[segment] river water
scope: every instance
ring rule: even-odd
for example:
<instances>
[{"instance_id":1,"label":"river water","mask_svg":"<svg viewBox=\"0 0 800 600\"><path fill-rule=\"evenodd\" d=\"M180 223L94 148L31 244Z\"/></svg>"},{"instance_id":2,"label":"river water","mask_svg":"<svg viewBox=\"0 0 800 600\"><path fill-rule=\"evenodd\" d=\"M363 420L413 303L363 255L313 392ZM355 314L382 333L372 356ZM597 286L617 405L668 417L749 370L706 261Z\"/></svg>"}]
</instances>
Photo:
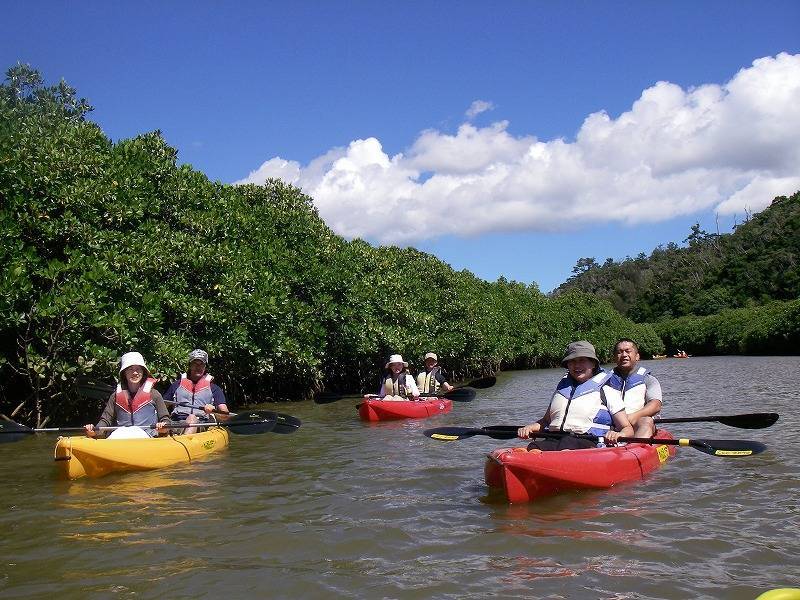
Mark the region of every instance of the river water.
<instances>
[{"instance_id":1,"label":"river water","mask_svg":"<svg viewBox=\"0 0 800 600\"><path fill-rule=\"evenodd\" d=\"M436 442L422 435L423 428L448 425L479 426L528 422L542 415L561 370L521 371L501 374L495 388L480 391L476 401L456 404L450 414L429 419L367 424L358 421L354 399L321 406L306 402L265 407L299 416L305 425L293 435L232 435L230 448L215 458L163 471L114 475L95 480L59 481L51 459L54 436L38 435L20 442L0 445L2 492L0 499L0 597L13 598L131 597L416 598L700 598L751 599L769 588L800 587L800 458L797 439L800 423L793 404L798 396L799 357L715 357L645 362L663 384L665 399L663 417L779 411L781 418L770 430L740 430L717 424L672 424L671 431L680 437L753 439L768 443L768 451L752 458L716 458L687 447L649 478L606 491L564 494L531 504L511 505L488 493L483 481L484 455L495 447L519 444L478 437L451 443Z\"/></svg>"}]
</instances>

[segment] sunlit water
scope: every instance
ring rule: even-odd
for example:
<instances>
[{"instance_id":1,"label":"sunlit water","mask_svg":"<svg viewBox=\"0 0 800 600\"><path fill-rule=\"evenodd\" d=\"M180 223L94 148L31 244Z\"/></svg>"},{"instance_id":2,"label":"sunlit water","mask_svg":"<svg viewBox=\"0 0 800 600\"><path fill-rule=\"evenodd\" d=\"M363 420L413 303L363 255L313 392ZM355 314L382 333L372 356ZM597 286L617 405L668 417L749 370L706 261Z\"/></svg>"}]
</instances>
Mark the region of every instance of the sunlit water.
<instances>
[{"instance_id":1,"label":"sunlit water","mask_svg":"<svg viewBox=\"0 0 800 600\"><path fill-rule=\"evenodd\" d=\"M209 460L162 471L108 476L99 480L58 481L52 461L53 436L42 435L0 447L2 490L0 506L0 596L6 598L87 597L460 598L753 598L768 588L800 586L800 511L797 400L798 357L720 357L648 362L665 389L664 417L778 411L782 418L769 430L740 430L716 424L673 424L670 431L683 437L755 439L769 444L766 453L745 459L718 459L687 447L648 479L605 491L565 494L531 504L509 505L487 491L482 479L485 454L504 443L481 436L452 443L436 442L420 434L425 427L448 425L478 426L523 423L541 417L560 370L524 371L502 374L494 388L480 392L477 401L456 404L452 413L430 419L374 424L360 423L352 399L326 405L299 403L267 407L298 416L305 424L295 435L231 435L231 449Z\"/></svg>"}]
</instances>

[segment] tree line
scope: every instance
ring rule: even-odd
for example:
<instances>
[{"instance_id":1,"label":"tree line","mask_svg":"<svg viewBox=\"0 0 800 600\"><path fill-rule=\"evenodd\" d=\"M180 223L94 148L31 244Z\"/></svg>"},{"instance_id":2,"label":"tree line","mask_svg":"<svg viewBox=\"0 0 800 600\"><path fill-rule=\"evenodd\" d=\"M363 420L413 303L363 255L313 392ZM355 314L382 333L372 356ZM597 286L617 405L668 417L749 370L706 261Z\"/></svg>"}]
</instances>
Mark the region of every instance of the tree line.
<instances>
[{"instance_id":1,"label":"tree line","mask_svg":"<svg viewBox=\"0 0 800 600\"><path fill-rule=\"evenodd\" d=\"M609 302L579 291L548 299L537 287L503 279L490 283L412 248L374 247L359 239L348 241L334 234L321 220L309 196L276 179L261 186L216 183L188 165L179 165L176 152L157 131L113 143L88 117L92 107L64 82L48 87L35 69L20 64L8 70L0 95L0 413L33 424L79 422L96 416L99 400L86 401L76 381L115 382L118 356L129 350L142 351L152 372L164 384L185 369L187 351L200 346L211 354L211 369L235 406L272 399L303 399L323 388L340 391L372 390L387 355L400 352L419 368L425 351L436 351L455 380L505 369L556 366L568 341L587 338L597 346L601 359L609 359L616 338L636 338L645 354L661 353L663 345L653 326L636 324L616 311Z\"/></svg>"},{"instance_id":2,"label":"tree line","mask_svg":"<svg viewBox=\"0 0 800 600\"><path fill-rule=\"evenodd\" d=\"M554 292L554 296L581 291L609 301L619 312L635 321L652 323L670 352L679 348L697 354L754 353L796 353L800 343L797 321L797 300L800 296L800 191L788 197L776 197L764 211L749 217L729 234L707 233L695 224L681 247L674 243L656 248L649 256L643 254L617 262L610 259L599 265L592 256L580 259L573 270L574 275Z\"/></svg>"}]
</instances>

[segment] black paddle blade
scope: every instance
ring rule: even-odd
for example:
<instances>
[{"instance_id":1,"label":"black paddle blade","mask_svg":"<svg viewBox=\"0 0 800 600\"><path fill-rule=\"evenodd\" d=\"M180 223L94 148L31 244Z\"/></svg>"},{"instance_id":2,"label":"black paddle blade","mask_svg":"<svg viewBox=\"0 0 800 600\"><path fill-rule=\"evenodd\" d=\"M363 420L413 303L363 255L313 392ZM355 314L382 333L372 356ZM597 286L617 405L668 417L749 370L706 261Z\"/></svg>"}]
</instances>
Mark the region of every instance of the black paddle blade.
<instances>
[{"instance_id":1,"label":"black paddle blade","mask_svg":"<svg viewBox=\"0 0 800 600\"><path fill-rule=\"evenodd\" d=\"M752 413L747 414L716 416L686 417L668 418L660 418L656 419L656 423L686 423L717 422L732 427L748 429L758 429L770 427L778 420L779 416L777 413Z\"/></svg>"},{"instance_id":2,"label":"black paddle blade","mask_svg":"<svg viewBox=\"0 0 800 600\"><path fill-rule=\"evenodd\" d=\"M248 413L240 413L233 417L225 421L220 421L219 425L230 428L233 433L244 435L249 435L265 433L273 430L276 425L277 421L275 417L275 413L271 413L264 411L255 411Z\"/></svg>"},{"instance_id":3,"label":"black paddle blade","mask_svg":"<svg viewBox=\"0 0 800 600\"><path fill-rule=\"evenodd\" d=\"M755 413L748 414L725 416L719 417L719 422L725 425L733 427L749 429L758 429L770 427L778 420L780 414L774 413Z\"/></svg>"},{"instance_id":4,"label":"black paddle blade","mask_svg":"<svg viewBox=\"0 0 800 600\"><path fill-rule=\"evenodd\" d=\"M475 390L466 388L458 388L439 396L455 401L467 402L473 400L476 396ZM432 396L437 396L437 394L432 394Z\"/></svg>"},{"instance_id":5,"label":"black paddle blade","mask_svg":"<svg viewBox=\"0 0 800 600\"><path fill-rule=\"evenodd\" d=\"M423 434L432 439L440 441L455 441L472 437L484 433L480 429L461 427L440 427L423 430Z\"/></svg>"},{"instance_id":6,"label":"black paddle blade","mask_svg":"<svg viewBox=\"0 0 800 600\"><path fill-rule=\"evenodd\" d=\"M326 404L335 402L347 397L357 398L362 396L350 396L341 394L337 394L332 392L320 392L314 396L314 402L317 404Z\"/></svg>"},{"instance_id":7,"label":"black paddle blade","mask_svg":"<svg viewBox=\"0 0 800 600\"><path fill-rule=\"evenodd\" d=\"M703 452L714 456L730 458L743 457L758 454L768 449L763 443L745 440L686 440L680 439L678 445L688 445Z\"/></svg>"},{"instance_id":8,"label":"black paddle blade","mask_svg":"<svg viewBox=\"0 0 800 600\"><path fill-rule=\"evenodd\" d=\"M301 420L291 415L280 413L268 412L263 414L268 414L275 418L276 423L272 431L273 433L284 434L289 434L295 432L302 424Z\"/></svg>"},{"instance_id":9,"label":"black paddle blade","mask_svg":"<svg viewBox=\"0 0 800 600\"><path fill-rule=\"evenodd\" d=\"M496 384L496 377L492 376L478 379L471 381L463 386L461 387L468 387L476 389L486 389L492 387Z\"/></svg>"},{"instance_id":10,"label":"black paddle blade","mask_svg":"<svg viewBox=\"0 0 800 600\"><path fill-rule=\"evenodd\" d=\"M0 420L0 443L9 443L18 441L36 432L30 428L12 421Z\"/></svg>"},{"instance_id":11,"label":"black paddle blade","mask_svg":"<svg viewBox=\"0 0 800 600\"><path fill-rule=\"evenodd\" d=\"M518 437L517 432L521 426L514 425L510 426L502 425L492 426L483 427L482 429L488 437L495 439L514 439Z\"/></svg>"}]
</instances>

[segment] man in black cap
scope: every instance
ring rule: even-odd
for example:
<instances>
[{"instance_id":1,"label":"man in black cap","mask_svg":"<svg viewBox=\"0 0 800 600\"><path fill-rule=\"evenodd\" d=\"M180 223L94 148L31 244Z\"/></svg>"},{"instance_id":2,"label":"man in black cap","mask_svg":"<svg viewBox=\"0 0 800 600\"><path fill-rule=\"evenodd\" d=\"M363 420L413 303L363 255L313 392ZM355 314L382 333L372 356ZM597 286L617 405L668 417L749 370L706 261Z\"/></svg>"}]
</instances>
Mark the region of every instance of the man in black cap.
<instances>
[{"instance_id":1,"label":"man in black cap","mask_svg":"<svg viewBox=\"0 0 800 600\"><path fill-rule=\"evenodd\" d=\"M191 424L211 421L209 415L216 412L225 414L229 413L224 394L221 388L212 382L213 378L207 371L208 361L208 353L200 349L196 349L189 353L189 368L187 373L183 373L180 378L173 383L164 395L165 402L175 404L175 408L172 414L172 418ZM185 434L195 433L197 428L191 427L184 430Z\"/></svg>"}]
</instances>

